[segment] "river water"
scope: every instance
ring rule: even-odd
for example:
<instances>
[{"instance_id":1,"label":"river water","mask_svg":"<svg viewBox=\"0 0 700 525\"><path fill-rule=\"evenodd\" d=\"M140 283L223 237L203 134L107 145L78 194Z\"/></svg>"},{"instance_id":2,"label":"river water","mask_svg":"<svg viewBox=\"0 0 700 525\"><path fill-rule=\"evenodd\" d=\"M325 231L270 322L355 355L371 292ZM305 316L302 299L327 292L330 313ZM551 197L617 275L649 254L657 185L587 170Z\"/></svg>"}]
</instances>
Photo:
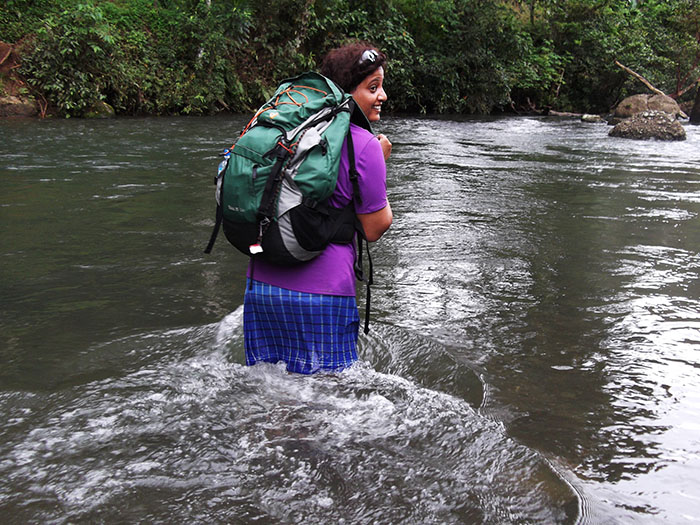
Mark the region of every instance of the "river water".
<instances>
[{"instance_id":1,"label":"river water","mask_svg":"<svg viewBox=\"0 0 700 525\"><path fill-rule=\"evenodd\" d=\"M221 238L210 256L202 255L213 223L213 179L220 150L231 143L244 123L243 116L230 117L0 122L0 418L0 515L4 523L416 523L695 523L700 519L700 130L687 126L688 140L680 143L638 142L607 137L608 126L554 118L451 119L387 117L377 128L395 143L388 167L388 189L396 221L372 251L375 269L371 332L360 339L361 364L338 376L296 377L273 365L243 366L242 301L246 260Z\"/></svg>"}]
</instances>

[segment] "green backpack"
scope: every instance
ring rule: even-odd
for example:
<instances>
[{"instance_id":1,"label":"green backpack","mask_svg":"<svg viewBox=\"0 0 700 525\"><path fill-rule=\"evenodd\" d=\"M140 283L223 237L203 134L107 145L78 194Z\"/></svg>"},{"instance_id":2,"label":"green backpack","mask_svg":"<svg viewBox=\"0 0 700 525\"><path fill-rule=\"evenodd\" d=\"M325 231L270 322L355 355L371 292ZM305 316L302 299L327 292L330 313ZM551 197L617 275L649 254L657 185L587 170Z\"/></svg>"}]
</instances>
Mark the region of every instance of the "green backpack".
<instances>
[{"instance_id":1,"label":"green backpack","mask_svg":"<svg viewBox=\"0 0 700 525\"><path fill-rule=\"evenodd\" d=\"M359 198L354 152L349 127L351 121L371 131L369 123L350 95L345 93L329 79L317 73L309 72L283 82L272 97L257 111L232 147L225 151L216 180L216 223L205 252L210 254L221 226L227 239L241 252L253 258L281 265L293 265L314 259L330 242L342 244L354 242L356 232L360 236L355 271L358 279L364 280L362 269L362 240L368 247L362 226L356 218L354 200ZM347 136L348 140L348 154L354 198L345 208L339 209L328 205L327 200L335 192L342 147ZM372 266L368 251L370 275L367 282L368 290L372 280Z\"/></svg>"}]
</instances>

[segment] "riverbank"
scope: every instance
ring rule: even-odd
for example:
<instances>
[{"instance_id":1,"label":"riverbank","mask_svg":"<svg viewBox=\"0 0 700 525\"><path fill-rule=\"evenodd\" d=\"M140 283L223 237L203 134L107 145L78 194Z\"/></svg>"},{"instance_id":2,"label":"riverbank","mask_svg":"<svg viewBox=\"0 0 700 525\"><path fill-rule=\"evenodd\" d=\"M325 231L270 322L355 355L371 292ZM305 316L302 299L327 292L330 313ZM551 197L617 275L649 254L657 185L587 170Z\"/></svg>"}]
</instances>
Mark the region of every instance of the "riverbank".
<instances>
[{"instance_id":1,"label":"riverbank","mask_svg":"<svg viewBox=\"0 0 700 525\"><path fill-rule=\"evenodd\" d=\"M11 118L15 117L26 118L44 118L54 116L54 111L45 98L26 81L17 71L21 63L19 54L14 45L11 45L0 41L0 118ZM114 109L108 104L104 102L98 102L84 116L88 118L108 118L116 115Z\"/></svg>"},{"instance_id":2,"label":"riverbank","mask_svg":"<svg viewBox=\"0 0 700 525\"><path fill-rule=\"evenodd\" d=\"M25 117L34 117L43 118L55 116L56 110L50 106L49 102L20 75L17 71L21 63L20 56L17 46L0 41L0 118ZM580 118L585 121L591 122L599 118L606 118L605 114L592 115L584 112L566 111L560 111L554 108L538 108L530 105L526 108L518 109L513 105L497 110L492 110L492 114L497 115L530 116L550 116ZM89 118L108 118L117 116L115 109L105 101L99 101L92 105L83 116ZM684 101L678 105L685 114L690 114L693 106L693 101ZM149 116L142 113L141 116Z\"/></svg>"},{"instance_id":3,"label":"riverbank","mask_svg":"<svg viewBox=\"0 0 700 525\"><path fill-rule=\"evenodd\" d=\"M24 117L45 116L34 96L29 95L29 86L19 75L16 71L20 63L18 55L12 45L0 41L0 117Z\"/></svg>"}]
</instances>

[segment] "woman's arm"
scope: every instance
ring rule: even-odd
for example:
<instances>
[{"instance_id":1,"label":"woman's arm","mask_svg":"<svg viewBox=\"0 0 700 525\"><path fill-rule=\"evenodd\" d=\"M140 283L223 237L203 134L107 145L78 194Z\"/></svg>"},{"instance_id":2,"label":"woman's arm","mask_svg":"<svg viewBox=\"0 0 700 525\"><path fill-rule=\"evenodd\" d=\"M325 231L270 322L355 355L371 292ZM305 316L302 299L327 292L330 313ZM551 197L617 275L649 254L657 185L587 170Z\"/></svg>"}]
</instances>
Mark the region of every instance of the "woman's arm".
<instances>
[{"instance_id":1,"label":"woman's arm","mask_svg":"<svg viewBox=\"0 0 700 525\"><path fill-rule=\"evenodd\" d=\"M380 210L372 213L362 214L358 214L357 216L364 229L367 240L371 242L377 241L389 228L392 223L393 215L389 202L386 206Z\"/></svg>"},{"instance_id":2,"label":"woman's arm","mask_svg":"<svg viewBox=\"0 0 700 525\"><path fill-rule=\"evenodd\" d=\"M389 228L392 223L393 215L390 205L386 200L386 206L378 211L369 213L358 213L357 216L363 227L367 240L371 242L377 241ZM363 153L369 155L373 156L370 165L377 166L382 165L381 176L382 185L381 189L383 198L386 198L385 172L384 167L386 161L391 154L392 144L385 135L381 134L375 137L378 139L379 148L371 141ZM375 193L379 188L379 186L375 186Z\"/></svg>"}]
</instances>

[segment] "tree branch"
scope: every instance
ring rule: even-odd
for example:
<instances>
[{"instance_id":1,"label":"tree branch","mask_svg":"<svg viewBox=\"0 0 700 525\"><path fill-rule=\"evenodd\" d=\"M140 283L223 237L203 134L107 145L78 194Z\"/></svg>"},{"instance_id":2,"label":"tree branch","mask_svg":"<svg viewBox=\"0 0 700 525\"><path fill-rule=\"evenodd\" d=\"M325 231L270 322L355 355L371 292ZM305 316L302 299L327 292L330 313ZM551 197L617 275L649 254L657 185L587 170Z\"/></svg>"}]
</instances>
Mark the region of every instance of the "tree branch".
<instances>
[{"instance_id":1,"label":"tree branch","mask_svg":"<svg viewBox=\"0 0 700 525\"><path fill-rule=\"evenodd\" d=\"M680 97L697 85L700 84L700 77L693 82L691 83L679 92L677 96Z\"/></svg>"},{"instance_id":2,"label":"tree branch","mask_svg":"<svg viewBox=\"0 0 700 525\"><path fill-rule=\"evenodd\" d=\"M8 58L11 53L13 49L11 45L8 45L6 50L5 51L4 56L0 57L0 65L4 63L4 61Z\"/></svg>"},{"instance_id":3,"label":"tree branch","mask_svg":"<svg viewBox=\"0 0 700 525\"><path fill-rule=\"evenodd\" d=\"M665 93L652 85L651 83L639 74L627 67L620 63L619 61L615 60L615 64L639 80L648 88L654 93L662 95L665 95Z\"/></svg>"}]
</instances>

